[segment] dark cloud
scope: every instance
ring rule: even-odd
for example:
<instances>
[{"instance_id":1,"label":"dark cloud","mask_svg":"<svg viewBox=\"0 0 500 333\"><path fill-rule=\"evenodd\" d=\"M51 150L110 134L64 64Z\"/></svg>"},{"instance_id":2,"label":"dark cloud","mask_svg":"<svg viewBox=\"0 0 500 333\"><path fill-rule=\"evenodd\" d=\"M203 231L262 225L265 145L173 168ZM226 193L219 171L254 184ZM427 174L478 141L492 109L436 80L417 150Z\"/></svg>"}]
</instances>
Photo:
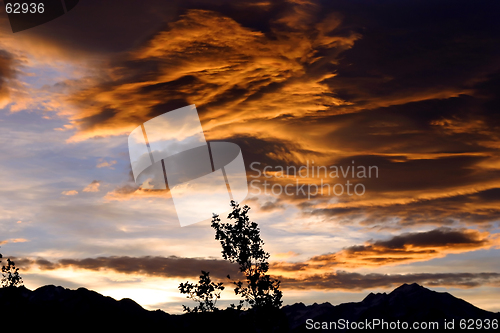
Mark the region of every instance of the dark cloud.
<instances>
[{"instance_id":1,"label":"dark cloud","mask_svg":"<svg viewBox=\"0 0 500 333\"><path fill-rule=\"evenodd\" d=\"M265 212L279 210L284 208L284 206L276 202L267 201L259 207L260 210Z\"/></svg>"},{"instance_id":2,"label":"dark cloud","mask_svg":"<svg viewBox=\"0 0 500 333\"><path fill-rule=\"evenodd\" d=\"M5 50L0 50L0 105L6 105L9 101L10 93L11 89L17 87L16 76L19 71L19 63L12 54Z\"/></svg>"},{"instance_id":3,"label":"dark cloud","mask_svg":"<svg viewBox=\"0 0 500 333\"><path fill-rule=\"evenodd\" d=\"M427 192L442 192L447 195L456 189L477 186L487 187L491 184L500 183L500 170L480 167L480 164L488 162L488 156L462 154L430 157L431 155L423 156L417 159L411 159L403 155L386 156L382 155L353 155L346 158L334 159L329 162L320 154L305 151L293 145L275 147L268 141L245 156L249 177L274 184L291 183L291 193L297 193L295 180L312 184L327 183L331 187L338 183L345 184L348 179L351 184L363 184L366 190L366 196L372 198L382 194L394 195L409 193L421 194ZM300 158L300 153L307 154L313 159L307 161L308 165L308 178L305 171L298 173L299 168L305 168L307 163L289 162L285 159ZM328 187L324 189L325 200L331 199L332 193L328 194ZM262 150L263 156L266 148L268 153L265 157L259 158L258 153ZM289 177L285 180L281 175L281 167ZM339 202L348 202L351 198L339 197ZM294 200L284 193L282 200ZM274 176L266 179L263 170L267 167L266 174ZM254 170L259 170L262 176L258 177L259 172ZM326 163L318 162L324 159ZM288 170L287 167L296 167Z\"/></svg>"},{"instance_id":4,"label":"dark cloud","mask_svg":"<svg viewBox=\"0 0 500 333\"><path fill-rule=\"evenodd\" d=\"M242 149L245 164L248 174L257 176L258 172L252 169L257 169L261 171L267 166L273 167L278 166L293 166L300 167L303 156L315 156L319 158L323 157L323 154L313 150L309 150L301 147L300 143L271 137L267 138L260 138L247 135L235 135L223 140L237 144ZM257 162L252 168L250 164Z\"/></svg>"},{"instance_id":5,"label":"dark cloud","mask_svg":"<svg viewBox=\"0 0 500 333\"><path fill-rule=\"evenodd\" d=\"M111 270L119 273L155 276L170 278L195 278L199 276L201 269L209 271L212 277L219 280L227 280L226 275L232 271L237 278L237 269L225 261L217 260L189 258L169 257L101 257L97 258L75 259L61 259L56 264L43 259L30 259L14 258L17 266L25 270L34 264L42 270L51 270L69 267L96 271L105 270ZM319 274L293 277L283 276L274 276L282 281L282 289L331 290L339 289L350 290L358 290L385 287L390 287L404 283L417 283L429 286L471 288L485 285L500 286L500 273L489 272L481 273L421 273L399 274L364 274L342 271L336 271L335 273Z\"/></svg>"},{"instance_id":6,"label":"dark cloud","mask_svg":"<svg viewBox=\"0 0 500 333\"><path fill-rule=\"evenodd\" d=\"M471 246L474 247L481 246L489 242L485 239L483 239L479 233L474 231L454 230L447 228L441 228L425 232L411 233L406 233L401 235L395 236L388 240L382 241L381 240L373 242L373 246L379 246L391 249L400 249L407 246L416 247L450 247L448 246L459 247L463 246L467 247Z\"/></svg>"},{"instance_id":7,"label":"dark cloud","mask_svg":"<svg viewBox=\"0 0 500 333\"><path fill-rule=\"evenodd\" d=\"M494 227L495 222L500 218L500 188L494 188L467 194L450 195L429 199L412 200L404 203L392 203L377 205L350 207L326 208L314 208L310 210L311 214L346 222L348 216L356 216L360 224L370 228L382 229L387 228L393 228L398 229L418 225L450 226L479 225Z\"/></svg>"},{"instance_id":8,"label":"dark cloud","mask_svg":"<svg viewBox=\"0 0 500 333\"><path fill-rule=\"evenodd\" d=\"M459 253L483 249L500 248L500 239L497 234L491 234L474 230L442 228L422 232L404 233L385 240L371 240L362 245L356 245L348 247L336 252L319 255L302 262L272 262L271 268L275 274L282 272L287 274L294 273L313 275L328 272L333 268L344 268L377 267L387 265L396 265L405 264L445 257L451 253Z\"/></svg>"},{"instance_id":9,"label":"dark cloud","mask_svg":"<svg viewBox=\"0 0 500 333\"><path fill-rule=\"evenodd\" d=\"M338 95L354 103L354 107L372 108L377 105L402 104L406 101L424 99L441 94L445 98L452 94L467 90L476 82L499 68L498 56L500 51L497 46L500 27L494 14L500 9L498 2L480 1L473 4L467 1L442 1L426 2L409 0L402 2L395 1L369 2L332 1L330 6L345 14L343 24L357 30L363 37L349 50L345 52L338 66L338 76L329 80Z\"/></svg>"},{"instance_id":10,"label":"dark cloud","mask_svg":"<svg viewBox=\"0 0 500 333\"><path fill-rule=\"evenodd\" d=\"M496 148L485 143L498 141L498 125L489 121L498 118L494 114L486 110L485 104L492 99L477 98L467 95L450 96L445 99L433 99L421 101L410 101L401 105L396 105L368 110L353 114L337 115L321 120L330 125L332 129L325 138L332 146L347 150L358 151L368 151L374 154L429 154L446 153L451 154L466 153L495 152Z\"/></svg>"},{"instance_id":11,"label":"dark cloud","mask_svg":"<svg viewBox=\"0 0 500 333\"><path fill-rule=\"evenodd\" d=\"M416 283L431 287L447 287L470 288L487 285L496 287L500 287L500 273L421 273L399 274L379 274L375 273L367 274L363 274L351 272L338 271L335 273L307 276L302 278L278 277L282 282L283 288L290 289L313 290L311 289L328 290L344 289L347 290L361 290L365 289L391 287L405 283Z\"/></svg>"},{"instance_id":12,"label":"dark cloud","mask_svg":"<svg viewBox=\"0 0 500 333\"><path fill-rule=\"evenodd\" d=\"M348 247L338 252L313 257L308 261L306 266L299 268L305 270L313 268L322 268L334 266L352 267L365 266L376 266L407 263L432 259L445 256L450 253L458 253L500 246L500 238L486 233L481 233L475 230L441 228L430 230L431 231L407 233L394 236L387 240L372 240L363 245L357 245ZM276 264L277 269L281 265L285 266L288 264Z\"/></svg>"},{"instance_id":13,"label":"dark cloud","mask_svg":"<svg viewBox=\"0 0 500 333\"><path fill-rule=\"evenodd\" d=\"M72 268L85 269L94 271L107 270L111 270L119 273L130 274L136 274L165 277L165 278L192 277L199 276L201 270L209 271L212 277L219 279L224 279L229 274L233 276L239 276L238 268L236 265L223 260L211 259L171 257L134 257L123 256L119 257L106 257L75 259L62 259L55 262L51 262L44 259L32 259L22 258L16 259L16 265L24 269L28 269L31 265L36 265L42 270L51 270L63 268Z\"/></svg>"},{"instance_id":14,"label":"dark cloud","mask_svg":"<svg viewBox=\"0 0 500 333\"><path fill-rule=\"evenodd\" d=\"M231 125L235 119L243 120L268 119L282 115L285 109L290 116L316 111L319 104L325 106L341 102L331 96L322 81L334 74L329 71L308 70L317 65L316 49L330 49L333 53L319 57L331 60L343 50L350 47L357 35L328 36L338 25L335 17L312 23L299 33L286 32L274 27L272 35L251 29L215 10L189 9L134 50L111 59L107 69L110 73L107 80L103 80L96 86L83 91L71 99L82 109L75 121L81 131L96 135L101 130L112 129L106 134L125 132L131 127L173 107L196 103L209 139L215 139L231 136L235 131L227 132L226 124ZM116 115L114 110L120 110Z\"/></svg>"},{"instance_id":15,"label":"dark cloud","mask_svg":"<svg viewBox=\"0 0 500 333\"><path fill-rule=\"evenodd\" d=\"M378 167L378 177L353 178L349 174L348 179L363 183L374 196L378 192L392 193L405 191L428 192L458 188L473 185L485 185L495 181L500 181L500 170L482 168L477 166L488 160L488 156L451 154L451 155L441 157L437 156L433 158L429 156L416 159L409 159L404 156L352 156L347 159L340 159L337 164L347 166L354 160L356 165L360 165L365 167L374 166Z\"/></svg>"}]
</instances>

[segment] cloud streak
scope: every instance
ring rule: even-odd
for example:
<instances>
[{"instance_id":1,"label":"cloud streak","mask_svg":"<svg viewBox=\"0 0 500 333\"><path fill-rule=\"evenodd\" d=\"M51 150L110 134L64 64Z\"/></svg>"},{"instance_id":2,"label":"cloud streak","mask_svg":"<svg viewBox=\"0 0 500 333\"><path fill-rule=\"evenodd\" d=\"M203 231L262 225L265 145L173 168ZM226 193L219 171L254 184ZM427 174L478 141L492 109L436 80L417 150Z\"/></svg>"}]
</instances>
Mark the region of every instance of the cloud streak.
<instances>
[{"instance_id":1,"label":"cloud streak","mask_svg":"<svg viewBox=\"0 0 500 333\"><path fill-rule=\"evenodd\" d=\"M199 268L209 272L216 281L227 281L226 275L230 273L233 278L241 278L235 265L223 260L173 257L100 257L96 258L74 259L62 259L56 262L40 259L14 258L17 266L25 270L35 266L42 270L55 270L67 268L82 269L94 271L109 270L117 273L150 276L166 278L179 278L196 279L200 273ZM367 289L391 287L405 283L417 283L432 287L447 287L470 288L488 285L495 287L500 287L500 273L491 272L475 273L421 273L399 274L380 274L376 273L364 274L337 270L335 273L315 274L294 277L277 275L273 277L281 279L283 289L310 290L346 290L351 291Z\"/></svg>"},{"instance_id":2,"label":"cloud streak","mask_svg":"<svg viewBox=\"0 0 500 333\"><path fill-rule=\"evenodd\" d=\"M22 258L16 259L16 264L24 269L35 266L42 270L53 270L66 268L83 269L95 271L106 270L110 270L119 273L163 277L168 278L195 277L200 275L200 269L209 271L214 278L223 279L229 274L236 276L238 275L238 267L224 260L213 259L170 257L149 256L139 257L118 256L116 257L105 257L78 259L61 259L56 262L52 262L42 258L36 259Z\"/></svg>"},{"instance_id":3,"label":"cloud streak","mask_svg":"<svg viewBox=\"0 0 500 333\"><path fill-rule=\"evenodd\" d=\"M228 136L220 134L241 121L272 119L283 114L299 116L316 113L343 102L331 95L331 91L322 81L335 75L329 72L312 71L313 67L328 59L333 59L341 52L351 46L358 36L354 34L348 36L332 35L340 21L332 17L294 33L273 30L273 38L242 26L237 22L214 11L190 9L175 22L170 23L168 29L159 32L143 46L115 64L113 77L117 78L73 96L73 100L82 110L73 120L80 130L76 140L94 136L124 134L151 117L187 104L197 104L208 139L220 139ZM333 50L328 56L319 56L319 51L324 49Z\"/></svg>"},{"instance_id":4,"label":"cloud streak","mask_svg":"<svg viewBox=\"0 0 500 333\"><path fill-rule=\"evenodd\" d=\"M487 232L481 233L475 230L455 230L447 228L441 228L423 232L404 233L385 240L370 241L363 245L351 246L336 253L317 256L310 259L309 264L313 267L317 265L322 268L330 266L356 267L377 266L398 264L422 261L443 257L451 253L458 253L483 249L487 249L500 246L500 238L496 235L491 235Z\"/></svg>"},{"instance_id":5,"label":"cloud streak","mask_svg":"<svg viewBox=\"0 0 500 333\"><path fill-rule=\"evenodd\" d=\"M485 273L422 273L400 274L376 274L378 273L364 274L341 271L334 273L309 276L303 278L281 277L283 286L292 289L309 290L313 289L320 290L359 290L377 288L387 288L396 286L405 283L418 283L428 287L443 287L466 288L472 288L486 285L496 287L500 287L500 273L489 272Z\"/></svg>"}]
</instances>

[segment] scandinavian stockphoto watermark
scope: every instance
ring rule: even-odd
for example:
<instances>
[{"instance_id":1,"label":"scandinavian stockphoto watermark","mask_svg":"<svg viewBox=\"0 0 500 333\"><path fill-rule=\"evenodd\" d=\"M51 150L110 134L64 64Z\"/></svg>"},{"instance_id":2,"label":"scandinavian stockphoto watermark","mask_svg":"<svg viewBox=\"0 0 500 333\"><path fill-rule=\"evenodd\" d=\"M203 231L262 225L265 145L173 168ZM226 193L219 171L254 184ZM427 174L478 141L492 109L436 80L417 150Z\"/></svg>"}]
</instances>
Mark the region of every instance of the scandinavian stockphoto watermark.
<instances>
[{"instance_id":1,"label":"scandinavian stockphoto watermark","mask_svg":"<svg viewBox=\"0 0 500 333\"><path fill-rule=\"evenodd\" d=\"M319 195L326 196L340 196L344 195L351 196L355 195L360 196L364 195L366 191L366 186L362 183L362 179L378 178L379 171L377 166L372 166L356 165L354 159L351 165L315 165L315 162L308 160L305 165L297 166L272 166L266 165L264 168L260 162L254 162L250 164L250 169L255 172L248 177L253 178L250 183L251 194L256 195L274 195L301 196L310 199Z\"/></svg>"}]
</instances>

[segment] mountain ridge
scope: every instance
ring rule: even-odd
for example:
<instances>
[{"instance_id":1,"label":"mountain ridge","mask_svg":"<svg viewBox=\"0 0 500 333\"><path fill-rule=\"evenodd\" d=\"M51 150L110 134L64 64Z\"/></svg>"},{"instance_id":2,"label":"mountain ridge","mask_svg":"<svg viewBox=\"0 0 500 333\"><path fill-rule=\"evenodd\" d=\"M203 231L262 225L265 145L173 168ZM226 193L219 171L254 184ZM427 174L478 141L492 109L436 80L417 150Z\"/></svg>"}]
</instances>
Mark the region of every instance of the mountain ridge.
<instances>
[{"instance_id":1,"label":"mountain ridge","mask_svg":"<svg viewBox=\"0 0 500 333\"><path fill-rule=\"evenodd\" d=\"M446 292L437 292L414 283L401 285L389 293L370 293L360 302L344 303L334 306L327 302L319 305L315 304L309 306L293 304L282 307L290 321L290 326L293 332L309 332L307 320L323 323L335 322L340 319L352 322L366 322L366 320L377 319L389 321L402 321L410 323L421 322L438 322L442 330L445 322L453 320L457 321L470 319L491 320L500 318L500 312L492 312L481 309L469 303Z\"/></svg>"},{"instance_id":2,"label":"mountain ridge","mask_svg":"<svg viewBox=\"0 0 500 333\"><path fill-rule=\"evenodd\" d=\"M94 328L97 322L100 329L143 329L149 327L154 328L164 326L176 331L194 332L216 324L219 331L234 331L236 326L240 332L256 332L252 325L250 312L230 310L222 310L215 313L169 314L161 310L148 311L130 298L116 299L82 287L75 290L53 285L45 285L32 291L24 287L0 289L0 312L3 318L10 318L10 322L36 328L49 318L55 327L64 327L73 326L78 322L78 328ZM328 302L307 305L300 303L283 306L273 319L278 321L281 329L274 332L310 332L307 322L331 323L340 319L359 322L373 319L396 320L409 322L426 321L435 321L443 325L444 321L467 319L500 320L500 312L495 313L481 309L446 292L437 292L414 283L401 285L389 293L369 293L361 302L352 302L333 305Z\"/></svg>"}]
</instances>

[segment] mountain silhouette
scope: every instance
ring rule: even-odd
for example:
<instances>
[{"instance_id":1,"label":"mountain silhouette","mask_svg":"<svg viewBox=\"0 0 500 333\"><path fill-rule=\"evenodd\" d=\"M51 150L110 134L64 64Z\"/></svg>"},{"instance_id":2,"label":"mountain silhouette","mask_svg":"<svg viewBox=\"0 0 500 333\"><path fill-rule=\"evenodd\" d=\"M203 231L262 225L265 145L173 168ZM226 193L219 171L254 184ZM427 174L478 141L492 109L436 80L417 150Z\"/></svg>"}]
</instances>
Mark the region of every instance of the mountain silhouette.
<instances>
[{"instance_id":1,"label":"mountain silhouette","mask_svg":"<svg viewBox=\"0 0 500 333\"><path fill-rule=\"evenodd\" d=\"M469 303L446 292L440 292L432 291L415 283L413 284L404 284L389 293L370 293L360 302L346 303L334 306L329 303L315 304L309 306L299 303L281 308L288 318L291 332L311 332L312 322L326 323L337 322L337 331L345 331L346 321L366 324L367 320L373 324L373 319L381 320L379 325L370 327L369 331L382 330L382 319L386 322L383 331L395 331L388 326L390 322L406 322L410 326L414 323L426 325L431 322L438 322L440 330L444 330L445 319L451 329L451 323L454 322L454 329L458 330L460 326L460 320L467 320L463 323L467 326L472 322L467 319L477 319L484 320L488 319L491 325L493 319L500 320L500 313L495 313L480 309ZM414 331L438 331L429 327L424 329L408 328ZM499 331L490 326L489 332ZM338 324L339 319L343 320L344 326ZM474 331L478 331L476 327L474 321ZM309 320L310 325L305 321Z\"/></svg>"},{"instance_id":2,"label":"mountain silhouette","mask_svg":"<svg viewBox=\"0 0 500 333\"><path fill-rule=\"evenodd\" d=\"M51 285L47 285L32 291L24 287L0 289L0 316L2 329L12 326L23 330L46 328L53 331L84 330L103 331L159 329L169 332L199 332L210 329L219 332L256 332L255 319L249 311L224 310L213 313L195 313L179 315L170 315L160 310L150 311L143 308L131 299L116 300L84 288L73 290ZM438 322L441 331L445 320L449 323L454 321L455 330L459 330L459 320L475 319L500 321L500 314L482 310L463 300L446 293L432 291L417 284L404 284L388 294L384 293L370 294L360 302L346 303L334 306L329 303L306 305L299 303L285 306L270 317L277 328L272 332L311 332L312 323L324 323L337 322L341 319L350 322L366 322L374 319L412 323L417 322ZM380 331L380 326L370 331ZM493 332L499 330L491 328L487 331ZM338 327L335 331L344 331Z\"/></svg>"}]
</instances>

